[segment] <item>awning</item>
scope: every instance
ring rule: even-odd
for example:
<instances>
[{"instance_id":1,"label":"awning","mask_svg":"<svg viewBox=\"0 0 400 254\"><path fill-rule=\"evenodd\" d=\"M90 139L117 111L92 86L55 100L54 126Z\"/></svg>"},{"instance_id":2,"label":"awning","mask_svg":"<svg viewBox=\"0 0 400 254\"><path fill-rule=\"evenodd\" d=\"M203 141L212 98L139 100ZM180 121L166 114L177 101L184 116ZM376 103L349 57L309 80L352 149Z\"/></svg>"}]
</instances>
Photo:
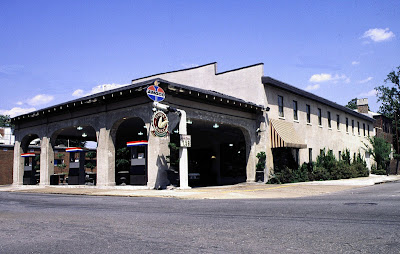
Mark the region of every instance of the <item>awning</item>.
<instances>
[{"instance_id":1,"label":"awning","mask_svg":"<svg viewBox=\"0 0 400 254\"><path fill-rule=\"evenodd\" d=\"M271 119L270 123L271 131L271 147L274 148L284 147L299 148L306 148L307 146L304 141L298 134L295 129L292 123L282 120Z\"/></svg>"}]
</instances>

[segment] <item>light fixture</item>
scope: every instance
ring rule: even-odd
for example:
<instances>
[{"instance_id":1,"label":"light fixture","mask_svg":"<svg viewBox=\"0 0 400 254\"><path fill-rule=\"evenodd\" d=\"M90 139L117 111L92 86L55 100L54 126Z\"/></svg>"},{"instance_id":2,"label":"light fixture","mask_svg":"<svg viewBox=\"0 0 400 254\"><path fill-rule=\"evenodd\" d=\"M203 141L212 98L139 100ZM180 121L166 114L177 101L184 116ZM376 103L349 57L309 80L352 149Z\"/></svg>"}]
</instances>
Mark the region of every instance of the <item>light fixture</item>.
<instances>
[{"instance_id":1,"label":"light fixture","mask_svg":"<svg viewBox=\"0 0 400 254\"><path fill-rule=\"evenodd\" d=\"M234 147L233 146L232 142L231 144L229 144L230 147Z\"/></svg>"},{"instance_id":2,"label":"light fixture","mask_svg":"<svg viewBox=\"0 0 400 254\"><path fill-rule=\"evenodd\" d=\"M85 132L84 134L83 132L82 137L86 138L88 136Z\"/></svg>"},{"instance_id":3,"label":"light fixture","mask_svg":"<svg viewBox=\"0 0 400 254\"><path fill-rule=\"evenodd\" d=\"M242 151L238 151L238 154L242 153L240 152Z\"/></svg>"},{"instance_id":4,"label":"light fixture","mask_svg":"<svg viewBox=\"0 0 400 254\"><path fill-rule=\"evenodd\" d=\"M147 126L145 125L142 127L145 129L147 129Z\"/></svg>"},{"instance_id":5,"label":"light fixture","mask_svg":"<svg viewBox=\"0 0 400 254\"><path fill-rule=\"evenodd\" d=\"M186 123L188 124L192 124L193 123L191 119L187 119Z\"/></svg>"},{"instance_id":6,"label":"light fixture","mask_svg":"<svg viewBox=\"0 0 400 254\"><path fill-rule=\"evenodd\" d=\"M219 126L216 122L213 126L213 128L216 128L214 129L219 128Z\"/></svg>"},{"instance_id":7,"label":"light fixture","mask_svg":"<svg viewBox=\"0 0 400 254\"><path fill-rule=\"evenodd\" d=\"M78 130L80 131L84 128L82 126L78 126L77 129Z\"/></svg>"},{"instance_id":8,"label":"light fixture","mask_svg":"<svg viewBox=\"0 0 400 254\"><path fill-rule=\"evenodd\" d=\"M177 129L173 131L174 133L178 134L179 132L179 130Z\"/></svg>"},{"instance_id":9,"label":"light fixture","mask_svg":"<svg viewBox=\"0 0 400 254\"><path fill-rule=\"evenodd\" d=\"M142 134L144 133L140 131L138 134L140 136L144 135Z\"/></svg>"},{"instance_id":10,"label":"light fixture","mask_svg":"<svg viewBox=\"0 0 400 254\"><path fill-rule=\"evenodd\" d=\"M217 156L213 155L212 154L211 159L216 159L216 157Z\"/></svg>"},{"instance_id":11,"label":"light fixture","mask_svg":"<svg viewBox=\"0 0 400 254\"><path fill-rule=\"evenodd\" d=\"M124 117L123 116L123 120L126 120L128 118Z\"/></svg>"}]
</instances>

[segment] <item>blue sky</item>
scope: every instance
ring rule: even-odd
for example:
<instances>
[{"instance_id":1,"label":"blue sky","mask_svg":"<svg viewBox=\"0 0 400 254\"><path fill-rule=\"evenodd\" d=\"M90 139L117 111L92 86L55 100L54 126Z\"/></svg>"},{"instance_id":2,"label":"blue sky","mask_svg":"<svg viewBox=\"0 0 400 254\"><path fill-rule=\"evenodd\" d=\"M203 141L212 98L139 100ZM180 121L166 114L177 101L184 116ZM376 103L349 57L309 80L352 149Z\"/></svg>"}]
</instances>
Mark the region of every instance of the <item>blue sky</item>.
<instances>
[{"instance_id":1,"label":"blue sky","mask_svg":"<svg viewBox=\"0 0 400 254\"><path fill-rule=\"evenodd\" d=\"M0 114L16 115L69 100L98 91L100 87L112 88L129 83L133 79L148 75L216 62L219 72L263 62L264 74L311 92L341 104L345 104L354 97L368 97L371 109L377 112L379 105L374 94L374 87L382 84L387 74L400 64L400 1L304 1L300 0L286 1L113 1L33 1L1 0L0 8Z\"/></svg>"}]
</instances>

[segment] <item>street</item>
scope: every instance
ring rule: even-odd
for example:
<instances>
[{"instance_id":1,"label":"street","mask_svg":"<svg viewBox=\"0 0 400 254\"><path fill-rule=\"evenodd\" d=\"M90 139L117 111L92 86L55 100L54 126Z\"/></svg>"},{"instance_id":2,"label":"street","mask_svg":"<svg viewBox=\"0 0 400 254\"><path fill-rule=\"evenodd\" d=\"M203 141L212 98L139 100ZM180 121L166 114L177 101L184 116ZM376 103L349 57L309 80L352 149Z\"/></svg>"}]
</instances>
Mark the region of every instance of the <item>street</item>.
<instances>
[{"instance_id":1,"label":"street","mask_svg":"<svg viewBox=\"0 0 400 254\"><path fill-rule=\"evenodd\" d=\"M400 253L400 182L389 183L338 192L334 194L313 197L290 199L218 200L186 200L166 198L150 198L83 196L0 192L0 253Z\"/></svg>"}]
</instances>

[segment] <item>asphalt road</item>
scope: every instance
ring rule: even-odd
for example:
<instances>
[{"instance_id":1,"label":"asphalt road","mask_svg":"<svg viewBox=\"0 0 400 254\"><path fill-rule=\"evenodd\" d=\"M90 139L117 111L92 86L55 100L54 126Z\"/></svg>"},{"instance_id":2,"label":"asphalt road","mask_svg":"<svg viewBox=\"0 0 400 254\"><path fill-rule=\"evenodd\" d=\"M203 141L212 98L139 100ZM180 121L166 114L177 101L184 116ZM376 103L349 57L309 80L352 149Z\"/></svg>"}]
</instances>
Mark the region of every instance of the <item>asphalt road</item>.
<instances>
[{"instance_id":1,"label":"asphalt road","mask_svg":"<svg viewBox=\"0 0 400 254\"><path fill-rule=\"evenodd\" d=\"M344 191L334 194L308 198L286 199L230 200L186 200L159 198L76 196L0 192L0 253L400 253L400 182L395 182Z\"/></svg>"}]
</instances>

